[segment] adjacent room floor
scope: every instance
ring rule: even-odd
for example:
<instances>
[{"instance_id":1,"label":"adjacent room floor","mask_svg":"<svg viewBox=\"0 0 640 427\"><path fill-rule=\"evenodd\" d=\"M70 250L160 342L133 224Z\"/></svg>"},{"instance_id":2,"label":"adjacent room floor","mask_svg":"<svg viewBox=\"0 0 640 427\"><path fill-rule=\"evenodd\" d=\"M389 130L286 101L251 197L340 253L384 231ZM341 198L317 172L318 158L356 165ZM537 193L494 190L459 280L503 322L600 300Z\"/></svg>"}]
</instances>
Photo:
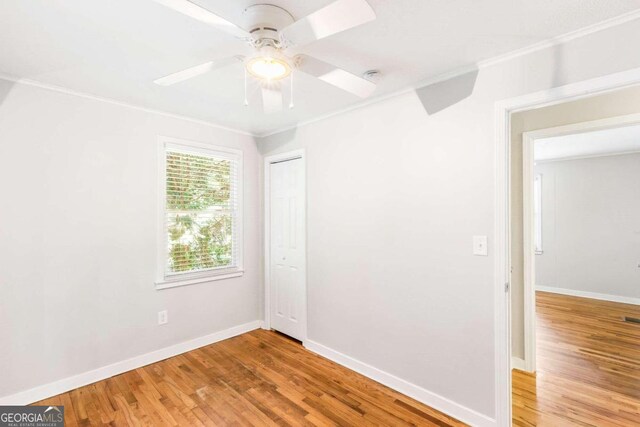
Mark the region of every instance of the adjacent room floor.
<instances>
[{"instance_id":1,"label":"adjacent room floor","mask_svg":"<svg viewBox=\"0 0 640 427\"><path fill-rule=\"evenodd\" d=\"M312 426L354 426L373 425L396 426L459 426L463 424L416 401L317 355L307 350L298 343L275 332L258 330L214 344L77 389L38 403L44 405L65 405L66 426L89 425L177 425L192 426L203 425Z\"/></svg>"},{"instance_id":2,"label":"adjacent room floor","mask_svg":"<svg viewBox=\"0 0 640 427\"><path fill-rule=\"evenodd\" d=\"M640 324L625 322L624 316L640 318L640 306L573 297L541 292L537 292L537 374L533 375L517 370L513 370L513 425L519 426L640 426Z\"/></svg>"}]
</instances>

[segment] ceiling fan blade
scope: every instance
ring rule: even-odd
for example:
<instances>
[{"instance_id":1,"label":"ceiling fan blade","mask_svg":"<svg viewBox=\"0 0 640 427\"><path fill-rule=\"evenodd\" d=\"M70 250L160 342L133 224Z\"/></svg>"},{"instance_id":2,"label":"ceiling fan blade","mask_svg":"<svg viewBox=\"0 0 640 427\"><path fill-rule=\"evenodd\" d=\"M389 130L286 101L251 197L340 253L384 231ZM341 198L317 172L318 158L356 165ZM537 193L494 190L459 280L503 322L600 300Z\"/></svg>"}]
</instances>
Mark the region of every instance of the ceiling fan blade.
<instances>
[{"instance_id":1,"label":"ceiling fan blade","mask_svg":"<svg viewBox=\"0 0 640 427\"><path fill-rule=\"evenodd\" d=\"M190 17L200 21L240 39L246 40L250 39L250 35L247 31L208 10L188 0L155 0L156 2Z\"/></svg>"},{"instance_id":2,"label":"ceiling fan blade","mask_svg":"<svg viewBox=\"0 0 640 427\"><path fill-rule=\"evenodd\" d=\"M376 84L368 80L336 67L330 64L306 55L298 55L299 61L297 68L303 72L360 97L365 98L371 95L376 90Z\"/></svg>"},{"instance_id":3,"label":"ceiling fan blade","mask_svg":"<svg viewBox=\"0 0 640 427\"><path fill-rule=\"evenodd\" d=\"M357 26L376 19L375 13L366 0L337 0L332 3L317 11L295 22L282 30L281 35L282 40L289 46L301 46Z\"/></svg>"},{"instance_id":4,"label":"ceiling fan blade","mask_svg":"<svg viewBox=\"0 0 640 427\"><path fill-rule=\"evenodd\" d=\"M283 104L283 98L282 93L279 87L262 86L261 89L264 113L269 114L278 112L282 110Z\"/></svg>"},{"instance_id":5,"label":"ceiling fan blade","mask_svg":"<svg viewBox=\"0 0 640 427\"><path fill-rule=\"evenodd\" d=\"M154 83L163 86L169 86L200 75L216 69L224 67L243 60L243 57L230 57L211 61L165 76L154 81Z\"/></svg>"}]
</instances>

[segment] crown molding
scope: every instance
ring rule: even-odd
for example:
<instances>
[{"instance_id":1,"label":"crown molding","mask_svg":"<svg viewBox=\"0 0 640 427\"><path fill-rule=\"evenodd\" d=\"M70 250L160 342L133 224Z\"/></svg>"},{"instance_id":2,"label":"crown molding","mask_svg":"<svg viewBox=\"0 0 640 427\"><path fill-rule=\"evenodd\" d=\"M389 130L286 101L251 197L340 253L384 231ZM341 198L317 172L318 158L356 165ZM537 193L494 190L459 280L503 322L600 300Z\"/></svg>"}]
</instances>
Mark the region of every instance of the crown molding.
<instances>
[{"instance_id":1,"label":"crown molding","mask_svg":"<svg viewBox=\"0 0 640 427\"><path fill-rule=\"evenodd\" d=\"M562 44L605 30L636 20L640 18L640 9L616 16L564 34L550 39L544 40L522 48L478 62L478 68L484 68L511 60L531 53Z\"/></svg>"},{"instance_id":2,"label":"crown molding","mask_svg":"<svg viewBox=\"0 0 640 427\"><path fill-rule=\"evenodd\" d=\"M556 37L535 43L531 45L466 66L423 80L411 86L369 99L349 106L299 123L274 130L256 134L257 138L264 138L323 120L399 96L409 93L418 89L438 83L475 71L503 63L542 50L555 46L630 22L640 18L640 9L638 9L564 34Z\"/></svg>"},{"instance_id":3,"label":"crown molding","mask_svg":"<svg viewBox=\"0 0 640 427\"><path fill-rule=\"evenodd\" d=\"M347 113L351 111L366 107L370 105L375 104L406 94L410 93L418 89L438 83L478 70L478 66L473 65L458 68L450 72L444 73L429 79L421 81L419 84L412 85L392 92L374 97L368 99L334 111L306 120L300 122L294 125L288 126L265 132L254 135L259 138L265 138L280 133L305 126L313 123L322 121L329 118Z\"/></svg>"},{"instance_id":4,"label":"crown molding","mask_svg":"<svg viewBox=\"0 0 640 427\"><path fill-rule=\"evenodd\" d=\"M168 112L122 101L111 98L99 96L75 90L60 86L50 84L31 79L21 78L3 73L0 73L0 79L3 80L34 87L79 97L112 104L148 113L160 115L206 126L256 138L256 134L216 123L191 117Z\"/></svg>"},{"instance_id":5,"label":"crown molding","mask_svg":"<svg viewBox=\"0 0 640 427\"><path fill-rule=\"evenodd\" d=\"M208 121L164 111L79 91L30 79L22 78L0 73L0 79L94 100L105 102L150 113L182 120L256 138L265 138L270 136L317 122L396 97L406 94L421 88L445 81L474 71L492 66L576 39L614 27L640 18L640 9L638 9L547 40L535 43L526 47L500 55L429 78L395 91L368 99L334 111L288 126L262 132L250 132Z\"/></svg>"}]
</instances>

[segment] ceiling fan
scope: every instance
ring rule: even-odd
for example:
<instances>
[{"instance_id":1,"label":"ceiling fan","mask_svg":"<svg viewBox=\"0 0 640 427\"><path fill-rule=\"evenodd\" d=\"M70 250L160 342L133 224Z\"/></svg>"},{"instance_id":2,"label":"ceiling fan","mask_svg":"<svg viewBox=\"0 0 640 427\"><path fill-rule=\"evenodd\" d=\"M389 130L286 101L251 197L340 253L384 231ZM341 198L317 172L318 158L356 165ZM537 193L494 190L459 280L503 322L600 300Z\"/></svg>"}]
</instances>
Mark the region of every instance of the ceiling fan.
<instances>
[{"instance_id":1,"label":"ceiling fan","mask_svg":"<svg viewBox=\"0 0 640 427\"><path fill-rule=\"evenodd\" d=\"M282 110L281 80L288 76L293 90L293 69L305 73L360 97L365 98L372 94L376 87L375 79L377 71L368 71L361 77L330 64L304 54L292 54L290 49L304 46L315 41L374 20L377 16L366 0L338 0L296 21L289 12L282 8L271 4L257 4L246 8L243 15L247 22L241 27L188 0L154 0L161 4L211 26L249 44L253 53L247 56L239 55L222 59L217 59L165 76L154 81L158 85L168 86L197 76L216 69L241 62L245 69L245 105L248 105L247 96L247 76L250 75L260 83L264 111L268 113ZM293 107L292 99L289 107Z\"/></svg>"}]
</instances>

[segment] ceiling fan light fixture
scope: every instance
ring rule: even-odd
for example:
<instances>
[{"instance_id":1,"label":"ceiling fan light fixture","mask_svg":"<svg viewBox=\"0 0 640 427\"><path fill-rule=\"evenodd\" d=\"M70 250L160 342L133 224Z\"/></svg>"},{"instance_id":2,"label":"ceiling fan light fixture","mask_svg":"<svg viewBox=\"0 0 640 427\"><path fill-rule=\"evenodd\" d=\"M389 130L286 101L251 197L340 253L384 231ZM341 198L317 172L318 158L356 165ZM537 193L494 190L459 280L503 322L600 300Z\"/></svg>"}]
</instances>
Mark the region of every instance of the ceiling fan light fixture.
<instances>
[{"instance_id":1,"label":"ceiling fan light fixture","mask_svg":"<svg viewBox=\"0 0 640 427\"><path fill-rule=\"evenodd\" d=\"M284 60L266 56L258 56L249 60L246 65L247 71L253 76L259 79L268 80L278 80L287 77L291 72L291 66Z\"/></svg>"},{"instance_id":2,"label":"ceiling fan light fixture","mask_svg":"<svg viewBox=\"0 0 640 427\"><path fill-rule=\"evenodd\" d=\"M366 98L374 92L380 75L376 70L367 71L362 77L299 52L298 48L313 42L353 28L374 20L377 16L367 0L324 0L330 3L303 18L296 20L286 9L270 4L255 4L245 8L243 15L245 23L238 25L198 5L192 0L154 0L159 3L180 13L203 22L218 30L229 34L245 42L251 47L253 54L248 57L241 55L217 59L170 74L154 81L160 85L167 86L175 84L240 61L244 68L244 106L249 104L248 90L249 76L256 78L262 97L263 109L265 113L281 111L283 102L284 79L288 77L290 109L293 107L293 74L299 72L318 79L359 97Z\"/></svg>"}]
</instances>

